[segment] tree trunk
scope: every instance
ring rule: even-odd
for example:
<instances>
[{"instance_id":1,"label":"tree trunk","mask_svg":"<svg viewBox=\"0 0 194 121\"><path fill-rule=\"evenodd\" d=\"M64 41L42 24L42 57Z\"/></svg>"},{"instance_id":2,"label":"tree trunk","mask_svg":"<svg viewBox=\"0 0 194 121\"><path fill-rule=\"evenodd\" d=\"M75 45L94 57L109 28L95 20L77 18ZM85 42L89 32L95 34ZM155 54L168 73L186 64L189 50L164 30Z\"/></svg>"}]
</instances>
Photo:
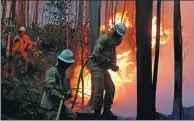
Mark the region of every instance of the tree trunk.
<instances>
[{"instance_id":1,"label":"tree trunk","mask_svg":"<svg viewBox=\"0 0 194 121\"><path fill-rule=\"evenodd\" d=\"M109 14L108 10L109 4L108 6L109 1L107 0L106 1L106 5L105 18L105 32L107 32L108 28L108 24L109 26L108 21L109 21L108 18L109 20L108 12Z\"/></svg>"},{"instance_id":2,"label":"tree trunk","mask_svg":"<svg viewBox=\"0 0 194 121\"><path fill-rule=\"evenodd\" d=\"M85 29L88 31L85 32L85 36L86 42L89 43L89 7L90 1L86 0L86 16L85 25ZM89 57L90 53L90 45L88 43L87 47L87 53L88 51L87 55L87 59Z\"/></svg>"},{"instance_id":3,"label":"tree trunk","mask_svg":"<svg viewBox=\"0 0 194 121\"><path fill-rule=\"evenodd\" d=\"M3 6L3 10L2 17L4 20L6 17L6 13L7 9L6 11L7 7L7 0L4 0ZM5 29L6 22L2 22L4 23L0 25L2 25L1 31L3 32Z\"/></svg>"},{"instance_id":4,"label":"tree trunk","mask_svg":"<svg viewBox=\"0 0 194 121\"><path fill-rule=\"evenodd\" d=\"M180 0L175 0L174 3L174 57L175 61L174 72L175 76L174 74L175 82L174 95L173 112L173 119L176 120L181 120L182 118L182 38L181 21L180 4Z\"/></svg>"},{"instance_id":5,"label":"tree trunk","mask_svg":"<svg viewBox=\"0 0 194 121\"><path fill-rule=\"evenodd\" d=\"M155 56L154 66L153 81L153 97L154 109L155 114L156 112L156 95L157 81L158 69L159 57L160 41L160 26L161 10L161 0L157 0L157 26L156 37L156 41Z\"/></svg>"},{"instance_id":6,"label":"tree trunk","mask_svg":"<svg viewBox=\"0 0 194 121\"><path fill-rule=\"evenodd\" d=\"M114 11L114 20L113 24L117 23L116 22L116 14L117 10L118 0L116 2L116 3Z\"/></svg>"},{"instance_id":7,"label":"tree trunk","mask_svg":"<svg viewBox=\"0 0 194 121\"><path fill-rule=\"evenodd\" d=\"M84 49L83 44L84 46L83 36L82 31L83 33L83 25L82 27L83 23L82 20L83 22L83 7L84 1L82 0L83 1L79 1L79 7L78 16L78 20L77 27L79 32L77 34L78 39L80 42L80 46L78 47L82 50L80 52L79 50L81 56L80 61L81 59L81 65L83 65L84 61ZM82 79L82 108L84 105L84 82Z\"/></svg>"},{"instance_id":8,"label":"tree trunk","mask_svg":"<svg viewBox=\"0 0 194 121\"><path fill-rule=\"evenodd\" d=\"M151 50L151 40L152 20L152 9L153 1L151 0L145 0L147 1L141 0L136 0L136 35L137 45L136 43L137 49L137 120L143 120L141 119L148 120L154 119L154 109L152 91L152 70L151 65L152 67Z\"/></svg>"},{"instance_id":9,"label":"tree trunk","mask_svg":"<svg viewBox=\"0 0 194 121\"><path fill-rule=\"evenodd\" d=\"M23 1L23 26L26 26L26 1Z\"/></svg>"},{"instance_id":10,"label":"tree trunk","mask_svg":"<svg viewBox=\"0 0 194 121\"><path fill-rule=\"evenodd\" d=\"M121 20L121 24L123 21L123 17L125 12L126 2L128 1L125 0L123 10Z\"/></svg>"},{"instance_id":11,"label":"tree trunk","mask_svg":"<svg viewBox=\"0 0 194 121\"><path fill-rule=\"evenodd\" d=\"M27 27L31 26L30 25L29 18L29 0L27 0Z\"/></svg>"},{"instance_id":12,"label":"tree trunk","mask_svg":"<svg viewBox=\"0 0 194 121\"><path fill-rule=\"evenodd\" d=\"M16 0L12 0L12 13L11 11L12 15L12 24L15 25L15 10L16 4Z\"/></svg>"},{"instance_id":13,"label":"tree trunk","mask_svg":"<svg viewBox=\"0 0 194 121\"><path fill-rule=\"evenodd\" d=\"M100 3L101 5L100 1L94 0L96 1L90 1L90 47L91 53L92 53L94 46L95 41L99 38L100 30ZM91 88L91 95L90 100L88 104L89 107L90 105L93 110L94 96L94 85L92 79L91 82L92 80L91 85L92 83Z\"/></svg>"},{"instance_id":14,"label":"tree trunk","mask_svg":"<svg viewBox=\"0 0 194 121\"><path fill-rule=\"evenodd\" d=\"M7 0L4 0L3 11L2 18L5 18L6 17L6 13L7 9L6 11L7 7Z\"/></svg>"}]
</instances>

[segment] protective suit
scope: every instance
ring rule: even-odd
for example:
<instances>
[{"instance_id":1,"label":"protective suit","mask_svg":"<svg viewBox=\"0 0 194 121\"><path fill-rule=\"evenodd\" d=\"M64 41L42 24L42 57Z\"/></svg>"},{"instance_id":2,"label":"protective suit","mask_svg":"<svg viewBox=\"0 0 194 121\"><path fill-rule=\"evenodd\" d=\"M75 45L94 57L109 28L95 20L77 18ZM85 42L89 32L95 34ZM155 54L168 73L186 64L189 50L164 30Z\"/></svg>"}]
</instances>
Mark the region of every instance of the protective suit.
<instances>
[{"instance_id":1,"label":"protective suit","mask_svg":"<svg viewBox=\"0 0 194 121\"><path fill-rule=\"evenodd\" d=\"M92 82L95 86L94 93L94 106L95 114L97 117L100 116L101 108L104 103L104 110L103 114L105 115L107 114L111 116L115 116L114 115L110 110L111 106L113 103L115 91L115 86L108 71L108 69L110 69L114 71L117 71L119 67L116 64L116 46L120 45L122 40L122 35L123 37L126 32L126 27L124 24L120 23L114 26L112 31L108 32L108 33L101 36L99 38L96 42L94 48L92 55L94 58L91 59L91 74ZM105 89L105 96L103 94ZM103 97L103 95L104 96L104 100Z\"/></svg>"},{"instance_id":2,"label":"protective suit","mask_svg":"<svg viewBox=\"0 0 194 121\"><path fill-rule=\"evenodd\" d=\"M54 120L56 118L60 102L60 100L68 100L72 95L71 91L70 82L68 75L68 74L66 71L69 65L67 66L66 67L67 62L63 63L64 58L62 58L58 57L58 62L57 66L53 67L50 68L46 73L46 77L45 82L44 91L41 102L41 106L43 110L46 114L47 119ZM62 109L60 116L60 119L76 119L76 114L70 109L64 105L63 104ZM68 55L64 55L63 57L68 57ZM73 63L71 62L67 60L68 62Z\"/></svg>"},{"instance_id":3,"label":"protective suit","mask_svg":"<svg viewBox=\"0 0 194 121\"><path fill-rule=\"evenodd\" d=\"M111 69L115 67L111 64L112 62L115 66L116 64L116 41L113 37L113 32L110 32L100 37L96 42L93 53L92 54L95 58L91 60L91 74L92 80L95 86L94 96L94 110L96 110L100 111L103 103L104 103L104 109L110 109L113 102L115 91L115 86L108 71L108 69ZM105 92L106 90L104 100L103 97L103 93L105 89ZM110 62L107 61L107 59L110 59Z\"/></svg>"},{"instance_id":4,"label":"protective suit","mask_svg":"<svg viewBox=\"0 0 194 121\"><path fill-rule=\"evenodd\" d=\"M12 50L13 54L16 54L18 51L22 56L23 60L25 64L25 67L24 68L26 73L28 70L28 60L29 62L27 51L28 49L32 49L33 44L29 37L27 35L26 36L24 32L26 31L24 27L20 27L19 32L21 32L20 34L15 36L14 41L13 49Z\"/></svg>"}]
</instances>

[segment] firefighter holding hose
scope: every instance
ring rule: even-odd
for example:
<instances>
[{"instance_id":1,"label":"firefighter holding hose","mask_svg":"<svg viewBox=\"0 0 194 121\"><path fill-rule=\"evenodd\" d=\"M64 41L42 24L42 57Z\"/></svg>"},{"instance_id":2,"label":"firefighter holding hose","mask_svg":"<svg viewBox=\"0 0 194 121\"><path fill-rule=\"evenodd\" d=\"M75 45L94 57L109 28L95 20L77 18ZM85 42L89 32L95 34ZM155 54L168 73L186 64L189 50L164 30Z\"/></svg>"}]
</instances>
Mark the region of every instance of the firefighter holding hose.
<instances>
[{"instance_id":1,"label":"firefighter holding hose","mask_svg":"<svg viewBox=\"0 0 194 121\"><path fill-rule=\"evenodd\" d=\"M64 105L64 101L69 99L72 95L70 84L70 81L68 77L68 73L65 71L75 62L73 53L71 50L67 49L64 49L58 57L58 62L56 65L56 66L50 68L46 73L46 77L45 82L44 91L41 102L41 106L43 110L43 112L45 112L47 117L45 118L49 119L54 120L58 114L60 120L63 119L76 119L76 113L74 112Z\"/></svg>"},{"instance_id":2,"label":"firefighter holding hose","mask_svg":"<svg viewBox=\"0 0 194 121\"><path fill-rule=\"evenodd\" d=\"M116 64L116 46L118 46L120 45L122 41L122 37L126 34L126 28L125 24L121 23L119 23L114 25L112 31L109 32L99 37L95 44L94 49L92 55L93 58L91 60L91 77L94 84L94 109L96 118L100 118L101 114L101 110L103 103L104 105L104 109L102 115L105 116L116 117L111 111L111 106L113 103L115 91L115 86L108 71L108 69L112 69L111 70L116 72L119 68ZM103 100L103 98L104 91L105 89L105 95Z\"/></svg>"}]
</instances>

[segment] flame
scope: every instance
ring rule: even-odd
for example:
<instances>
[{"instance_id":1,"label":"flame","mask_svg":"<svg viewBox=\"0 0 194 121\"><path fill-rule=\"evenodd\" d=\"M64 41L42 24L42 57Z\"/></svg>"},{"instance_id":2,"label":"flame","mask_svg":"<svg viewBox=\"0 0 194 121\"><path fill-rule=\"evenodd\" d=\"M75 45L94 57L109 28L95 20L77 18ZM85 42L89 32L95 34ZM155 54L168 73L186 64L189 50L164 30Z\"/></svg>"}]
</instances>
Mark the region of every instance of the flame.
<instances>
[{"instance_id":1,"label":"flame","mask_svg":"<svg viewBox=\"0 0 194 121\"><path fill-rule=\"evenodd\" d=\"M116 13L116 18L114 15L113 18L115 18L115 24L120 23L122 20L123 24L124 22L127 28L129 27L133 27L132 26L131 22L129 22L129 17L127 17L127 12L124 12L123 16L123 20L122 17L122 13ZM112 28L114 24L113 23L112 19L111 18L108 22L108 30L109 32ZM100 27L100 31L105 31L105 25L101 25Z\"/></svg>"},{"instance_id":2,"label":"flame","mask_svg":"<svg viewBox=\"0 0 194 121\"><path fill-rule=\"evenodd\" d=\"M122 86L126 83L128 83L132 82L133 79L135 75L135 73L131 73L129 74L124 72L129 72L129 67L133 66L135 64L132 60L131 62L131 51L126 51L128 52L125 52L121 54L117 54L117 65L119 66L119 70L123 70L122 71L119 76L117 72L114 72L110 70L108 70L111 76L111 77L114 81L115 86L117 87ZM84 92L86 96L85 97L86 100L88 100L90 95L91 95L91 76L90 72L88 68L87 67L84 71ZM80 65L77 69L77 71L81 68ZM81 93L79 93L80 98L81 97ZM82 85L81 83L80 85Z\"/></svg>"},{"instance_id":3,"label":"flame","mask_svg":"<svg viewBox=\"0 0 194 121\"><path fill-rule=\"evenodd\" d=\"M170 33L170 29L164 29L162 23L160 26L160 44L163 45L167 44L168 41L170 36L169 37ZM155 48L156 40L156 34L157 26L156 22L157 18L155 15L152 20L152 49Z\"/></svg>"},{"instance_id":4,"label":"flame","mask_svg":"<svg viewBox=\"0 0 194 121\"><path fill-rule=\"evenodd\" d=\"M119 66L119 70L121 70L121 72L114 72L110 70L108 70L113 80L117 90L119 88L122 86L124 86L125 83L130 83L134 81L131 81L135 78L136 72L135 62L132 61L132 53L131 55L132 49L136 50L135 49L137 48L132 48L127 51L121 54L117 54L117 65ZM84 97L86 101L87 100L90 98L91 90L91 75L89 69L86 68L84 72L84 92L86 96ZM160 40L160 44L163 45L167 44L168 41L170 36L170 29L163 28L163 26L161 23L160 32L161 37ZM152 43L152 49L156 48L155 47L156 40L156 21L157 19L155 15L152 20ZM125 23L126 27L127 27L127 31L133 28L132 20L129 20L129 17L127 16L127 12L124 12L123 18L122 22ZM115 17L115 24L118 23L120 23L122 18L122 13L117 12ZM107 30L111 30L113 26L112 18L110 18L107 24ZM106 25L104 24L100 26L100 29L101 33L106 31ZM79 66L77 66L77 68L75 70L78 78L78 75L81 67ZM117 97L115 97L114 101L118 100L117 99ZM80 98L81 97L81 93L79 93ZM133 35L129 35L127 36L131 36ZM118 92L116 91L116 93L120 93ZM123 38L126 39L128 38Z\"/></svg>"}]
</instances>

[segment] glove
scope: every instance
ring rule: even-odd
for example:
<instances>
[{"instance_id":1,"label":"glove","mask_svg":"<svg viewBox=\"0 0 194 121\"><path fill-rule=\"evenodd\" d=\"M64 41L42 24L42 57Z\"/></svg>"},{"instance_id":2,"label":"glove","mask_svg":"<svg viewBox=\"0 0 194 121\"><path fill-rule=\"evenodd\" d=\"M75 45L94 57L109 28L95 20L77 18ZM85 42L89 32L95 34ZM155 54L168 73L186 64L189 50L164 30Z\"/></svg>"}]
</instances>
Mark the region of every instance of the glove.
<instances>
[{"instance_id":1,"label":"glove","mask_svg":"<svg viewBox=\"0 0 194 121\"><path fill-rule=\"evenodd\" d=\"M66 100L72 97L72 93L70 89L69 91L65 93L65 94L60 96L61 101L62 100Z\"/></svg>"},{"instance_id":2,"label":"glove","mask_svg":"<svg viewBox=\"0 0 194 121\"><path fill-rule=\"evenodd\" d=\"M70 89L67 93L67 98L71 98L72 96L72 91Z\"/></svg>"},{"instance_id":3,"label":"glove","mask_svg":"<svg viewBox=\"0 0 194 121\"><path fill-rule=\"evenodd\" d=\"M61 100L65 100L66 99L64 95L60 95L59 98Z\"/></svg>"},{"instance_id":4,"label":"glove","mask_svg":"<svg viewBox=\"0 0 194 121\"><path fill-rule=\"evenodd\" d=\"M119 67L120 66L114 65L113 66L111 70L115 72L118 71Z\"/></svg>"}]
</instances>

